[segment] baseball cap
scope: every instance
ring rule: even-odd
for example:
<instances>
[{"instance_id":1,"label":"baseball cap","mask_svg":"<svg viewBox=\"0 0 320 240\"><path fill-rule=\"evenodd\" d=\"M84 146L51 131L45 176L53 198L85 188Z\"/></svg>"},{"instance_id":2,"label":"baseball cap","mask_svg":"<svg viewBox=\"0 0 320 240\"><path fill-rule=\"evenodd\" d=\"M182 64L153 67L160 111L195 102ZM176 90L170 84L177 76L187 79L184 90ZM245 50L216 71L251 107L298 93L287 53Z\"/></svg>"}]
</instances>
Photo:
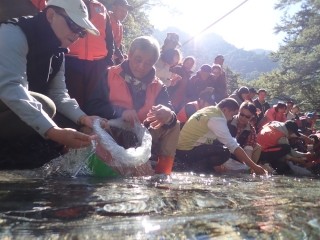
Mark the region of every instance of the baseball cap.
<instances>
[{"instance_id":1,"label":"baseball cap","mask_svg":"<svg viewBox=\"0 0 320 240\"><path fill-rule=\"evenodd\" d=\"M126 1L128 0L115 0L113 3L113 5L117 5L127 7L127 9L131 11L132 9L133 11L133 7Z\"/></svg>"},{"instance_id":2,"label":"baseball cap","mask_svg":"<svg viewBox=\"0 0 320 240\"><path fill-rule=\"evenodd\" d=\"M301 135L299 132L299 128L296 122L292 121L293 120L289 120L285 122L285 127L289 130L293 132L297 137L300 137Z\"/></svg>"},{"instance_id":3,"label":"baseball cap","mask_svg":"<svg viewBox=\"0 0 320 240\"><path fill-rule=\"evenodd\" d=\"M50 0L47 2L47 6L56 6L61 8L64 9L68 16L79 26L85 29L89 32L94 35L100 35L100 33L97 28L93 25L89 19L88 11L86 6L84 2L81 0Z\"/></svg>"}]
</instances>

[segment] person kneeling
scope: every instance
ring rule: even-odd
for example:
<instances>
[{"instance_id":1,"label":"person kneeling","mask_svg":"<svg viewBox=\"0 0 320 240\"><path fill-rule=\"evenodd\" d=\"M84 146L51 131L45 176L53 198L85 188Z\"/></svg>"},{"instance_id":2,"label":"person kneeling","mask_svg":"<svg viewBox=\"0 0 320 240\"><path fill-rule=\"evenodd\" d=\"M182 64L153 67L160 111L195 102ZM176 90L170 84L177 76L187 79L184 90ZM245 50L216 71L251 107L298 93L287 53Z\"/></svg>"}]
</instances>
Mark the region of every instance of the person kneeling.
<instances>
[{"instance_id":1,"label":"person kneeling","mask_svg":"<svg viewBox=\"0 0 320 240\"><path fill-rule=\"evenodd\" d=\"M233 99L227 98L222 100L215 106L209 106L202 109L193 114L189 120L182 129L179 139L177 150L177 161L182 165L178 170L209 173L213 171L215 166L219 166L225 162L230 158L230 152L234 154L240 161L246 164L257 174L267 174L267 171L252 161L243 149L231 135L227 125L227 121L232 119L234 115L236 115L239 109L239 104Z\"/></svg>"}]
</instances>

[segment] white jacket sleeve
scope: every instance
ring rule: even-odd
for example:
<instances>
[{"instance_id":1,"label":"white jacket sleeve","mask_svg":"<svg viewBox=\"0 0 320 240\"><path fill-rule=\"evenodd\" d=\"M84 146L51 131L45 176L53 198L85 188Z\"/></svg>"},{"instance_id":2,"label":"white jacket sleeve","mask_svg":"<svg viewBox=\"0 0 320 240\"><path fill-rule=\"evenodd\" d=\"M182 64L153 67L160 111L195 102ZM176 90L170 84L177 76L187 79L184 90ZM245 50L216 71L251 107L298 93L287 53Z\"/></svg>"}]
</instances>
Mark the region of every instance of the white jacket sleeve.
<instances>
[{"instance_id":1,"label":"white jacket sleeve","mask_svg":"<svg viewBox=\"0 0 320 240\"><path fill-rule=\"evenodd\" d=\"M218 140L226 146L230 151L232 154L235 150L235 149L239 147L239 145L236 140L236 139L232 137L229 130L227 126L227 122L225 118L223 117L212 117L208 122L208 128L216 135Z\"/></svg>"}]
</instances>

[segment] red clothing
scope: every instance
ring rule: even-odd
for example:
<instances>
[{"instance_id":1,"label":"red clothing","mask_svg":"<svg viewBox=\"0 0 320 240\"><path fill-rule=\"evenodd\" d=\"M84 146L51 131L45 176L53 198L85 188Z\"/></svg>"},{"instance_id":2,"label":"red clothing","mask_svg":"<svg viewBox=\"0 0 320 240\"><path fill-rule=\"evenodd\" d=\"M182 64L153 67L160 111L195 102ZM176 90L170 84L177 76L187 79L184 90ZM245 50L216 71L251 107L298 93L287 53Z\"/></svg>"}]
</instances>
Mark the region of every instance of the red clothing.
<instances>
[{"instance_id":1,"label":"red clothing","mask_svg":"<svg viewBox=\"0 0 320 240\"><path fill-rule=\"evenodd\" d=\"M268 119L269 122L272 121L285 122L287 120L286 117L285 113L276 112L275 108L273 107L269 109L268 109L265 114L265 115Z\"/></svg>"},{"instance_id":2,"label":"red clothing","mask_svg":"<svg viewBox=\"0 0 320 240\"><path fill-rule=\"evenodd\" d=\"M279 139L286 136L285 132L282 131L278 128L271 125L265 125L262 130L258 133L257 138L257 143L261 145L262 149L263 152L274 151L280 150L276 148L275 148L278 144Z\"/></svg>"},{"instance_id":3,"label":"red clothing","mask_svg":"<svg viewBox=\"0 0 320 240\"><path fill-rule=\"evenodd\" d=\"M179 123L185 123L193 113L199 110L200 108L198 102L199 101L193 101L188 103L181 109L177 115L177 119L181 122ZM191 112L187 113L186 109L187 105L192 105L192 107L193 107L195 111L192 113Z\"/></svg>"},{"instance_id":4,"label":"red clothing","mask_svg":"<svg viewBox=\"0 0 320 240\"><path fill-rule=\"evenodd\" d=\"M258 131L266 124L272 121L285 122L287 121L285 113L276 112L275 107L271 107L273 108L269 108L265 113L264 116L258 124L257 128L258 130Z\"/></svg>"},{"instance_id":5,"label":"red clothing","mask_svg":"<svg viewBox=\"0 0 320 240\"><path fill-rule=\"evenodd\" d=\"M108 52L106 41L106 27L109 20L109 16L106 9L103 4L95 0L89 2L88 12L89 11L90 20L95 26L99 30L100 34L98 37L92 34L87 34L85 38L80 38L74 43L69 47L70 51L68 54L70 56L85 60L96 60L101 59L107 56Z\"/></svg>"},{"instance_id":6,"label":"red clothing","mask_svg":"<svg viewBox=\"0 0 320 240\"><path fill-rule=\"evenodd\" d=\"M121 75L122 70L121 65L117 65L109 68L108 73L108 77L107 81L110 92L110 102L115 106L119 106L126 109L134 109L134 106L131 94L126 82ZM146 99L143 106L137 111L139 119L142 123L146 118L147 114L151 108L155 105L156 98L157 98L159 93L163 87L163 83L157 78L154 78L152 82L147 85L146 94Z\"/></svg>"}]
</instances>

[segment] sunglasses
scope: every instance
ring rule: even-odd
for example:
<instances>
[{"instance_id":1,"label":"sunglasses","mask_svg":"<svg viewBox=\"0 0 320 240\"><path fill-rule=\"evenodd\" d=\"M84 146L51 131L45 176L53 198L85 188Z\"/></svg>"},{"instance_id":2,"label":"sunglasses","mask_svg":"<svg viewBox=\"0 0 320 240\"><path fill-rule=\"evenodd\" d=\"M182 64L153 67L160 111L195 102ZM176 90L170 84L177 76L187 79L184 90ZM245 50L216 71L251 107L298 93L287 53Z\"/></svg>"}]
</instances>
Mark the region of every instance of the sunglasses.
<instances>
[{"instance_id":1,"label":"sunglasses","mask_svg":"<svg viewBox=\"0 0 320 240\"><path fill-rule=\"evenodd\" d=\"M249 119L253 116L249 116L242 113L239 113L239 115L248 119Z\"/></svg>"},{"instance_id":2,"label":"sunglasses","mask_svg":"<svg viewBox=\"0 0 320 240\"><path fill-rule=\"evenodd\" d=\"M78 34L80 38L84 38L87 34L87 31L83 28L79 26L69 17L61 13L56 11L56 13L64 18L69 28L73 33Z\"/></svg>"}]
</instances>

